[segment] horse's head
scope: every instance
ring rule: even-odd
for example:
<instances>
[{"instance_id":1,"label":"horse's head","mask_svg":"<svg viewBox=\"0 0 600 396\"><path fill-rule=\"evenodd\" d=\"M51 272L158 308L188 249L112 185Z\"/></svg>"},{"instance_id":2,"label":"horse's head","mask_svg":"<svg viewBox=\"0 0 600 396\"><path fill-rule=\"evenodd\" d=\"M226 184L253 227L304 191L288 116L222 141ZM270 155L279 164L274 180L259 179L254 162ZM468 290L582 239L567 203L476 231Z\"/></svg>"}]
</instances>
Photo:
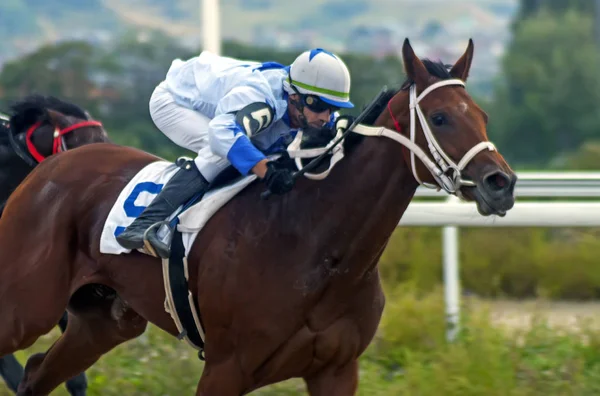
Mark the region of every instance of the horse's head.
<instances>
[{"instance_id":1,"label":"horse's head","mask_svg":"<svg viewBox=\"0 0 600 396\"><path fill-rule=\"evenodd\" d=\"M418 182L427 186L439 187L468 201L476 201L479 212L483 215L497 214L503 216L514 204L514 188L517 177L503 158L489 141L486 133L487 115L473 100L464 87L473 57L473 43L470 39L467 50L451 69L440 63L419 59L406 39L403 46L403 59L407 80L400 90L388 103L388 110L379 117L381 123L404 134L424 150L437 167L432 173L413 152L404 149L404 159Z\"/></svg>"},{"instance_id":2,"label":"horse's head","mask_svg":"<svg viewBox=\"0 0 600 396\"><path fill-rule=\"evenodd\" d=\"M51 96L30 95L12 106L8 122L3 122L0 126L0 210L7 198L37 164L49 156L60 152L87 144L99 142L109 142L108 136L101 123L90 119L89 114L74 104L68 103Z\"/></svg>"},{"instance_id":3,"label":"horse's head","mask_svg":"<svg viewBox=\"0 0 600 396\"><path fill-rule=\"evenodd\" d=\"M88 113L74 104L68 103L51 96L31 95L12 106L12 114L10 120L10 128L13 147L16 151L28 157L23 159L33 166L51 155L87 144L110 141L100 122L92 120ZM32 163L31 158L36 161Z\"/></svg>"}]
</instances>

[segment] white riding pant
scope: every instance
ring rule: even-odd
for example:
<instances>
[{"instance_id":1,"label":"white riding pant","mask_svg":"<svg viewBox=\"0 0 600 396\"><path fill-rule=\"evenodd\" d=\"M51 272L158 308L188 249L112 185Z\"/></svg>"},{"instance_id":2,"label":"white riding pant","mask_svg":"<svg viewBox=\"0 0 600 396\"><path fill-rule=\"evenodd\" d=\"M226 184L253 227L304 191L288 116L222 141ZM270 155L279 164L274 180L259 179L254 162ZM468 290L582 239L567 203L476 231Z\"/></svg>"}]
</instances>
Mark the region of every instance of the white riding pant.
<instances>
[{"instance_id":1,"label":"white riding pant","mask_svg":"<svg viewBox=\"0 0 600 396\"><path fill-rule=\"evenodd\" d=\"M156 126L172 141L180 147L196 152L197 156L194 161L200 172L209 182L213 181L218 174L231 164L227 159L216 155L210 150L208 135L210 118L200 113L177 104L163 82L156 87L150 99L149 108L151 117Z\"/></svg>"}]
</instances>

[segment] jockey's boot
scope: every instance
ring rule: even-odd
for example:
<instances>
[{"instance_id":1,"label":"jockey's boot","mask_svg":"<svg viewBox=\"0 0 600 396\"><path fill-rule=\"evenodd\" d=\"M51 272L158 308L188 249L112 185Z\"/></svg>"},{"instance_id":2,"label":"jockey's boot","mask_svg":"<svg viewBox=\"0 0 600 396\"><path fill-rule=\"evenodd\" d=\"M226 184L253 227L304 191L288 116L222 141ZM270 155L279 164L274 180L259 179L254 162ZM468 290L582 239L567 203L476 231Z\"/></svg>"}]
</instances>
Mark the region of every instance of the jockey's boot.
<instances>
[{"instance_id":1,"label":"jockey's boot","mask_svg":"<svg viewBox=\"0 0 600 396\"><path fill-rule=\"evenodd\" d=\"M120 234L116 238L119 244L127 249L139 249L145 246L150 253L167 259L170 254L170 247L161 241L157 234L160 227L168 217L174 213L177 208L186 203L196 195L203 196L209 187L209 183L198 170L194 162L188 160L181 165L181 167L167 183L147 208Z\"/></svg>"}]
</instances>

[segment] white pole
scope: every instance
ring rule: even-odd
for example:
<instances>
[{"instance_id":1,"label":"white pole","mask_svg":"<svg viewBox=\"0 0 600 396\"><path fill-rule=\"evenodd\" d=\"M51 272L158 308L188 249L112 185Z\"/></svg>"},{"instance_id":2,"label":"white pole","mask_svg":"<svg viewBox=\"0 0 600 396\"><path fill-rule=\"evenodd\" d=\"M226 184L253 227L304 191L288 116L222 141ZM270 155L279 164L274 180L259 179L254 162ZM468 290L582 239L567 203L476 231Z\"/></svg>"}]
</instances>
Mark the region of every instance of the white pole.
<instances>
[{"instance_id":1,"label":"white pole","mask_svg":"<svg viewBox=\"0 0 600 396\"><path fill-rule=\"evenodd\" d=\"M459 253L458 230L456 226L448 226L443 228L443 263L445 302L446 307L447 337L447 341L454 341L459 329L460 310L459 264ZM448 201L454 201L458 200L455 196L450 196Z\"/></svg>"},{"instance_id":2,"label":"white pole","mask_svg":"<svg viewBox=\"0 0 600 396\"><path fill-rule=\"evenodd\" d=\"M201 0L202 4L202 12L203 44L203 49L214 53L220 55L221 51L220 22L219 0Z\"/></svg>"}]
</instances>

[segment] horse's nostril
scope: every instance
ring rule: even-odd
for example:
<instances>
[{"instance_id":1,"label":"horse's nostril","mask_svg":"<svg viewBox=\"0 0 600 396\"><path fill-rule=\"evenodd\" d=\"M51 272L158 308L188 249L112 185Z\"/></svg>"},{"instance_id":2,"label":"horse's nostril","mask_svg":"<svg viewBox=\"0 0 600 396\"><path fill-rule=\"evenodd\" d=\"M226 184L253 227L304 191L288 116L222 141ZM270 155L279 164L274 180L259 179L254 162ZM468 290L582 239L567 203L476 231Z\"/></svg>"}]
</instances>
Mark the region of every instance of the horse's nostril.
<instances>
[{"instance_id":1,"label":"horse's nostril","mask_svg":"<svg viewBox=\"0 0 600 396\"><path fill-rule=\"evenodd\" d=\"M513 185L510 176L503 172L499 171L490 174L486 176L483 180L486 187L492 192L502 192L511 189Z\"/></svg>"}]
</instances>

